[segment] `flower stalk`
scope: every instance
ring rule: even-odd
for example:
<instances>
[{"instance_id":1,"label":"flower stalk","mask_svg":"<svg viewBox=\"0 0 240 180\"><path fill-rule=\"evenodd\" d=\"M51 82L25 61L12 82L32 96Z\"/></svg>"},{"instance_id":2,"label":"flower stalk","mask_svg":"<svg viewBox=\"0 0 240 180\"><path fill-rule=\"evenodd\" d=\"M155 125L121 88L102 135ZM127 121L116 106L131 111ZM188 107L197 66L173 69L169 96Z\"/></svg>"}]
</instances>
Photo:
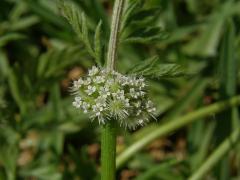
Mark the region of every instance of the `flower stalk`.
<instances>
[{"instance_id":1,"label":"flower stalk","mask_svg":"<svg viewBox=\"0 0 240 180\"><path fill-rule=\"evenodd\" d=\"M116 129L115 122L110 120L107 124L102 127L101 146L101 179L104 180L114 180L115 178L116 164ZM123 11L124 3L125 0L116 0L114 5L113 12L112 20L110 37L109 42L107 56L107 71L113 71L115 68L115 63L117 56L117 51L118 39L121 23L120 25L122 12Z\"/></svg>"},{"instance_id":2,"label":"flower stalk","mask_svg":"<svg viewBox=\"0 0 240 180\"><path fill-rule=\"evenodd\" d=\"M105 124L102 128L101 141L101 179L104 180L113 180L115 179L116 163L116 124L113 122L115 121L110 121L110 122Z\"/></svg>"},{"instance_id":3,"label":"flower stalk","mask_svg":"<svg viewBox=\"0 0 240 180\"><path fill-rule=\"evenodd\" d=\"M110 71L114 70L115 68L115 64L117 56L117 49L118 45L119 33L121 25L121 18L124 6L124 1L126 0L115 0L115 4L114 5L112 18L111 29L110 37L108 46L107 61L107 70Z\"/></svg>"}]
</instances>

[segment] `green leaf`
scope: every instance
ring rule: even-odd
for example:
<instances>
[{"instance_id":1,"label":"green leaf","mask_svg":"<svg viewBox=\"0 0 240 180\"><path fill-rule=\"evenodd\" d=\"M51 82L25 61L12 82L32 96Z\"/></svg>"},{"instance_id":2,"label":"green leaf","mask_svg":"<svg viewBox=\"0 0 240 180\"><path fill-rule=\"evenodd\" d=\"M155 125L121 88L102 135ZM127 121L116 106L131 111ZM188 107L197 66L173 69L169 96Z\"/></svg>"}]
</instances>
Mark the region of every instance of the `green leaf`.
<instances>
[{"instance_id":1,"label":"green leaf","mask_svg":"<svg viewBox=\"0 0 240 180\"><path fill-rule=\"evenodd\" d=\"M6 34L1 37L0 38L0 47L1 47L12 41L21 40L25 38L25 36L21 34L17 33L10 33Z\"/></svg>"},{"instance_id":2,"label":"green leaf","mask_svg":"<svg viewBox=\"0 0 240 180\"><path fill-rule=\"evenodd\" d=\"M199 36L195 38L187 44L182 48L184 52L190 55L194 55L207 56L215 56L217 52L217 48L220 38L219 38L221 34L222 30L222 27L224 23L224 20L221 18L214 18L209 22L204 25L204 26L199 28L200 34Z\"/></svg>"},{"instance_id":3,"label":"green leaf","mask_svg":"<svg viewBox=\"0 0 240 180\"><path fill-rule=\"evenodd\" d=\"M221 99L225 99L233 96L236 94L237 82L237 60L235 57L235 28L232 22L233 21L231 21L227 23L225 27L226 27L221 47L220 57L218 77L220 82L220 90L219 88ZM221 131L222 133L218 135L217 140L218 138L218 142L221 142L230 132L232 128L237 127L239 126L239 122L233 119L232 118L232 113L231 111L227 111L221 113L218 118L222 120L217 123L217 127L216 131ZM229 120L232 119L232 122Z\"/></svg>"},{"instance_id":4,"label":"green leaf","mask_svg":"<svg viewBox=\"0 0 240 180\"><path fill-rule=\"evenodd\" d=\"M127 6L123 16L122 23L121 31L120 42L129 43L148 43L167 38L167 34L159 27L154 22L157 16L160 9L159 7L152 7L148 8L148 9L144 8L144 1L130 1Z\"/></svg>"},{"instance_id":5,"label":"green leaf","mask_svg":"<svg viewBox=\"0 0 240 180\"><path fill-rule=\"evenodd\" d=\"M0 159L1 169L3 169L4 168L7 178L4 179L11 179L9 180L16 179L16 178L17 172L16 174L17 166L17 161L19 157L19 150L17 147L19 143L19 139L20 139L19 133L12 128L9 122L7 122L5 123L3 125L1 121L0 128L0 140L1 144L0 153Z\"/></svg>"},{"instance_id":6,"label":"green leaf","mask_svg":"<svg viewBox=\"0 0 240 180\"><path fill-rule=\"evenodd\" d=\"M225 99L233 96L236 94L237 86L237 60L235 56L235 43L236 31L232 19L226 23L226 27L221 46L219 69L218 77L220 82L220 95L221 99ZM217 143L223 142L224 138L229 135L233 129L238 129L240 124L238 117L238 108L232 108L231 110L220 113L217 118L221 121L218 121L216 129L217 139ZM218 176L221 177L228 177L230 173L228 157L226 157L218 164L222 164L217 167L219 171ZM221 132L220 134L217 132Z\"/></svg>"},{"instance_id":7,"label":"green leaf","mask_svg":"<svg viewBox=\"0 0 240 180\"><path fill-rule=\"evenodd\" d=\"M232 107L237 106L240 104L240 96L235 96L229 100L218 102L194 111L183 116L174 118L175 119L171 121L166 123L159 126L154 130L153 130L143 138L140 139L133 143L124 151L120 154L118 156L116 161L117 165L117 168L121 167L124 163L141 149L145 147L151 142L156 139L171 133L184 126L197 120L203 120L205 117L215 113L217 113ZM229 145L229 140L228 143Z\"/></svg>"},{"instance_id":8,"label":"green leaf","mask_svg":"<svg viewBox=\"0 0 240 180\"><path fill-rule=\"evenodd\" d=\"M205 90L209 81L209 80L206 79L196 78L192 84L190 89L187 91L186 92L184 96L179 99L178 99L173 102L173 106L171 108L167 113L167 114L164 118L165 120L170 121L174 118L186 112L188 108L193 106L193 103L204 97L203 96L204 90ZM147 134L152 131L156 128L156 125L154 124L149 124L149 125L132 134L134 140L136 140L142 138ZM161 105L162 107L162 102Z\"/></svg>"},{"instance_id":9,"label":"green leaf","mask_svg":"<svg viewBox=\"0 0 240 180\"><path fill-rule=\"evenodd\" d=\"M139 5L140 1L130 1L124 13L123 14L121 26L121 32L125 29L128 24L133 13L136 8L140 6Z\"/></svg>"},{"instance_id":10,"label":"green leaf","mask_svg":"<svg viewBox=\"0 0 240 180\"><path fill-rule=\"evenodd\" d=\"M46 22L51 23L58 27L64 28L65 29L69 29L68 25L67 24L64 20L65 19L61 17L60 18L58 14L54 13L50 7L51 2L46 5L40 2L42 1L30 0L25 0L24 2L33 13L37 15L43 20Z\"/></svg>"},{"instance_id":11,"label":"green leaf","mask_svg":"<svg viewBox=\"0 0 240 180\"><path fill-rule=\"evenodd\" d=\"M102 22L100 21L96 28L94 40L94 47L93 49L91 41L89 38L89 34L90 34L88 26L88 19L87 19L85 14L80 12L74 5L70 3L66 3L62 1L60 4L60 8L62 9L63 15L68 21L71 25L73 29L77 35L79 39L85 46L89 54L95 59L97 64L100 65L101 53L101 45L100 41L101 37L101 26Z\"/></svg>"},{"instance_id":12,"label":"green leaf","mask_svg":"<svg viewBox=\"0 0 240 180\"><path fill-rule=\"evenodd\" d=\"M6 172L7 178L7 179L11 180L16 179L16 176L17 162L19 151L17 147L16 149L17 144L8 144L10 145L2 146L1 144L0 153L0 160L2 166L2 163Z\"/></svg>"},{"instance_id":13,"label":"green leaf","mask_svg":"<svg viewBox=\"0 0 240 180\"><path fill-rule=\"evenodd\" d=\"M0 50L0 74L2 77L6 77L8 73L10 67L9 66L8 59L6 53L4 51Z\"/></svg>"},{"instance_id":14,"label":"green leaf","mask_svg":"<svg viewBox=\"0 0 240 180\"><path fill-rule=\"evenodd\" d=\"M206 158L208 154L211 143L214 136L214 130L216 123L217 122L211 122L207 124L203 124L205 123L201 121L197 122L195 122L192 126L192 128L189 133L189 136L192 137L192 142L190 142L190 147L194 148L195 151L194 151L192 156L189 159L191 166L191 170L197 170L198 167L203 163Z\"/></svg>"},{"instance_id":15,"label":"green leaf","mask_svg":"<svg viewBox=\"0 0 240 180\"><path fill-rule=\"evenodd\" d=\"M95 57L95 54L91 46L90 40L89 39L89 35L87 22L86 17L84 13L82 13L81 16L82 26L81 24L82 28L81 26L82 30L82 36L81 34L82 38L83 42L84 42L86 47L88 51L91 56Z\"/></svg>"},{"instance_id":16,"label":"green leaf","mask_svg":"<svg viewBox=\"0 0 240 180\"><path fill-rule=\"evenodd\" d=\"M168 35L162 28L155 26L147 27L147 29L144 25L144 27L136 28L136 30L135 31L131 31L124 34L125 37L122 37L121 42L126 43L148 43L153 42L159 40L163 40L167 38L168 36ZM139 26L137 24L133 26L137 26L135 27Z\"/></svg>"},{"instance_id":17,"label":"green leaf","mask_svg":"<svg viewBox=\"0 0 240 180\"><path fill-rule=\"evenodd\" d=\"M204 161L202 165L187 179L191 180L195 180L204 179L204 178L209 171L216 165L221 164L219 161L226 158L228 153L232 150L235 145L238 144L239 140L240 131L238 127L236 130L232 131L230 135L224 139L224 140L209 156L206 161ZM227 169L230 167L226 167ZM222 174L222 172L219 173ZM221 177L223 177L222 175Z\"/></svg>"},{"instance_id":18,"label":"green leaf","mask_svg":"<svg viewBox=\"0 0 240 180\"><path fill-rule=\"evenodd\" d=\"M20 172L21 176L26 177L36 177L37 179L46 180L50 180L48 179L55 180L59 180L63 179L60 177L62 176L58 170L57 166L49 164L47 165L45 165L39 166L35 168L24 170L23 170Z\"/></svg>"},{"instance_id":19,"label":"green leaf","mask_svg":"<svg viewBox=\"0 0 240 180\"><path fill-rule=\"evenodd\" d=\"M12 22L9 28L10 30L15 31L24 29L28 28L28 27L33 25L39 22L41 20L38 17L33 15L34 16L31 16L23 18L17 20Z\"/></svg>"},{"instance_id":20,"label":"green leaf","mask_svg":"<svg viewBox=\"0 0 240 180\"><path fill-rule=\"evenodd\" d=\"M144 76L151 78L166 78L177 77L181 76L186 75L183 68L179 65L175 64L160 64L157 62L158 58L156 57L154 57L136 65L131 69L127 72L129 73L136 74Z\"/></svg>"},{"instance_id":21,"label":"green leaf","mask_svg":"<svg viewBox=\"0 0 240 180\"><path fill-rule=\"evenodd\" d=\"M141 10L139 10L131 16L129 16L129 17L126 21L126 22L125 26L131 26L133 29L133 25L137 25L137 27L145 27L143 26L148 25L152 23L155 18L156 15L159 11L159 7L156 7L148 9L143 9L140 7L138 8ZM134 7L137 8L137 7L138 6Z\"/></svg>"},{"instance_id":22,"label":"green leaf","mask_svg":"<svg viewBox=\"0 0 240 180\"><path fill-rule=\"evenodd\" d=\"M148 59L143 61L143 62L140 63L135 65L134 67L129 70L128 69L128 73L141 73L148 70L149 69L153 68L153 67L156 63L158 59L158 57L156 56L153 57Z\"/></svg>"},{"instance_id":23,"label":"green leaf","mask_svg":"<svg viewBox=\"0 0 240 180\"><path fill-rule=\"evenodd\" d=\"M76 149L70 145L69 144L68 149L70 158L76 163L76 168L74 171L80 178L85 180L96 179L97 173L95 165L89 156L87 152L87 147L85 147L85 146L80 149Z\"/></svg>"},{"instance_id":24,"label":"green leaf","mask_svg":"<svg viewBox=\"0 0 240 180\"><path fill-rule=\"evenodd\" d=\"M60 49L56 49L54 48L49 50L45 53L41 54L41 55L38 60L37 73L38 77L47 78L52 77L56 77L63 73L65 68L66 68L80 61L81 58L84 57L84 51L81 51L81 47L77 46L70 46Z\"/></svg>"},{"instance_id":25,"label":"green leaf","mask_svg":"<svg viewBox=\"0 0 240 180\"><path fill-rule=\"evenodd\" d=\"M101 38L101 33L102 21L99 21L99 22L96 29L94 39L94 45L95 55L96 61L99 67L100 65L101 67L102 62L101 64L102 53Z\"/></svg>"},{"instance_id":26,"label":"green leaf","mask_svg":"<svg viewBox=\"0 0 240 180\"><path fill-rule=\"evenodd\" d=\"M175 64L159 64L150 71L146 72L141 75L146 76L154 78L165 78L178 77L186 75L184 72L183 68L179 65Z\"/></svg>"},{"instance_id":27,"label":"green leaf","mask_svg":"<svg viewBox=\"0 0 240 180\"><path fill-rule=\"evenodd\" d=\"M26 102L23 97L21 91L20 93L20 89L21 89L19 85L18 78L15 73L13 69L10 69L8 73L8 81L10 90L13 97L15 101L20 109L22 115L24 115L25 114L27 109Z\"/></svg>"},{"instance_id":28,"label":"green leaf","mask_svg":"<svg viewBox=\"0 0 240 180\"><path fill-rule=\"evenodd\" d=\"M160 164L153 166L146 171L137 176L138 177L134 180L143 180L160 179L166 179L182 180L186 179L183 176L183 174L181 174L175 170L177 168L173 166L176 166L178 162L179 163L177 160L168 160L170 161L162 162Z\"/></svg>"},{"instance_id":29,"label":"green leaf","mask_svg":"<svg viewBox=\"0 0 240 180\"><path fill-rule=\"evenodd\" d=\"M146 43L153 42L159 40L163 40L167 38L168 36L168 34L159 27L151 26L153 27L147 27L140 28L130 34L130 35L121 41L124 43Z\"/></svg>"},{"instance_id":30,"label":"green leaf","mask_svg":"<svg viewBox=\"0 0 240 180\"><path fill-rule=\"evenodd\" d=\"M200 28L198 33L199 35L183 47L183 51L190 55L198 55L206 57L207 56L216 56L218 52L217 50L221 37L222 31L223 33L224 26L227 21L227 19L239 12L239 10L240 2L236 3L233 1L226 1L223 3L212 14L206 23ZM235 10L238 9L238 11Z\"/></svg>"}]
</instances>

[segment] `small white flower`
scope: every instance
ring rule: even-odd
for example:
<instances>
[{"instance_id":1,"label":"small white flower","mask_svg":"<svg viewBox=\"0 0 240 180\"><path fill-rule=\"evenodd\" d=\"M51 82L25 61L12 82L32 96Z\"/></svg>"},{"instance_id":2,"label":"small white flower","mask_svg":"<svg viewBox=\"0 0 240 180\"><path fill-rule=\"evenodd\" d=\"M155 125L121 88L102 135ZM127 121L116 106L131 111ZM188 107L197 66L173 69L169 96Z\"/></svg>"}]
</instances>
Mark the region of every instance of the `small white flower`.
<instances>
[{"instance_id":1,"label":"small white flower","mask_svg":"<svg viewBox=\"0 0 240 180\"><path fill-rule=\"evenodd\" d=\"M77 96L76 98L75 96L75 101L81 101L83 99L79 96Z\"/></svg>"},{"instance_id":2,"label":"small white flower","mask_svg":"<svg viewBox=\"0 0 240 180\"><path fill-rule=\"evenodd\" d=\"M140 96L144 96L146 93L143 91L138 92L140 93Z\"/></svg>"},{"instance_id":3,"label":"small white flower","mask_svg":"<svg viewBox=\"0 0 240 180\"><path fill-rule=\"evenodd\" d=\"M93 76L97 74L99 71L99 69L95 66L94 66L89 70L88 74L89 76Z\"/></svg>"},{"instance_id":4,"label":"small white flower","mask_svg":"<svg viewBox=\"0 0 240 180\"><path fill-rule=\"evenodd\" d=\"M119 83L123 86L127 85L129 83L129 79L125 76L120 76L119 78L118 76Z\"/></svg>"},{"instance_id":5,"label":"small white flower","mask_svg":"<svg viewBox=\"0 0 240 180\"><path fill-rule=\"evenodd\" d=\"M113 79L107 79L106 84L107 87L111 87L109 86L113 85L114 81Z\"/></svg>"},{"instance_id":6,"label":"small white flower","mask_svg":"<svg viewBox=\"0 0 240 180\"><path fill-rule=\"evenodd\" d=\"M124 103L125 107L130 107L129 99L127 97L125 100L124 98Z\"/></svg>"},{"instance_id":7,"label":"small white flower","mask_svg":"<svg viewBox=\"0 0 240 180\"><path fill-rule=\"evenodd\" d=\"M96 116L100 116L102 111L105 109L100 105L102 104L97 103L97 104L92 106L93 111L93 113L94 111Z\"/></svg>"},{"instance_id":8,"label":"small white flower","mask_svg":"<svg viewBox=\"0 0 240 180\"><path fill-rule=\"evenodd\" d=\"M92 81L95 82L98 84L103 83L105 80L106 79L102 76L96 76L94 80Z\"/></svg>"},{"instance_id":9,"label":"small white flower","mask_svg":"<svg viewBox=\"0 0 240 180\"><path fill-rule=\"evenodd\" d=\"M136 115L137 116L139 116L141 114L142 110L140 109L138 109Z\"/></svg>"},{"instance_id":10,"label":"small white flower","mask_svg":"<svg viewBox=\"0 0 240 180\"><path fill-rule=\"evenodd\" d=\"M99 96L95 101L97 106L98 104L102 105L104 107L106 107L107 106L106 97L103 96Z\"/></svg>"},{"instance_id":11,"label":"small white flower","mask_svg":"<svg viewBox=\"0 0 240 180\"><path fill-rule=\"evenodd\" d=\"M135 89L134 88L130 88L130 93L133 94L135 93Z\"/></svg>"},{"instance_id":12,"label":"small white flower","mask_svg":"<svg viewBox=\"0 0 240 180\"><path fill-rule=\"evenodd\" d=\"M156 110L156 108L154 107L146 110L150 113L154 113Z\"/></svg>"},{"instance_id":13,"label":"small white flower","mask_svg":"<svg viewBox=\"0 0 240 180\"><path fill-rule=\"evenodd\" d=\"M154 106L153 105L152 101L148 100L146 104L146 108L150 108Z\"/></svg>"},{"instance_id":14,"label":"small white flower","mask_svg":"<svg viewBox=\"0 0 240 180\"><path fill-rule=\"evenodd\" d=\"M130 93L131 97L132 97L136 99L138 98L138 94L135 90L134 88L130 88Z\"/></svg>"},{"instance_id":15,"label":"small white flower","mask_svg":"<svg viewBox=\"0 0 240 180\"><path fill-rule=\"evenodd\" d=\"M102 74L106 74L107 72L107 70L106 69L102 69L101 72Z\"/></svg>"},{"instance_id":16,"label":"small white flower","mask_svg":"<svg viewBox=\"0 0 240 180\"><path fill-rule=\"evenodd\" d=\"M74 107L79 108L81 107L82 102L80 101L75 101L72 103Z\"/></svg>"},{"instance_id":17,"label":"small white flower","mask_svg":"<svg viewBox=\"0 0 240 180\"><path fill-rule=\"evenodd\" d=\"M90 106L91 105L85 102L82 103L82 108L84 113L87 113Z\"/></svg>"},{"instance_id":18,"label":"small white flower","mask_svg":"<svg viewBox=\"0 0 240 180\"><path fill-rule=\"evenodd\" d=\"M78 89L79 88L83 85L84 81L80 78L78 80L73 82L73 87Z\"/></svg>"},{"instance_id":19,"label":"small white flower","mask_svg":"<svg viewBox=\"0 0 240 180\"><path fill-rule=\"evenodd\" d=\"M96 87L94 86L88 85L87 90L84 91L89 95L91 95L96 91Z\"/></svg>"},{"instance_id":20,"label":"small white flower","mask_svg":"<svg viewBox=\"0 0 240 180\"><path fill-rule=\"evenodd\" d=\"M124 100L125 98L124 91L122 90L118 90L117 92L113 93L112 92L113 97L117 98L115 99Z\"/></svg>"},{"instance_id":21,"label":"small white flower","mask_svg":"<svg viewBox=\"0 0 240 180\"><path fill-rule=\"evenodd\" d=\"M83 83L85 85L89 85L91 82L91 78L88 77Z\"/></svg>"},{"instance_id":22,"label":"small white flower","mask_svg":"<svg viewBox=\"0 0 240 180\"><path fill-rule=\"evenodd\" d=\"M136 108L140 108L141 106L141 101L138 101L134 103L134 105Z\"/></svg>"},{"instance_id":23,"label":"small white flower","mask_svg":"<svg viewBox=\"0 0 240 180\"><path fill-rule=\"evenodd\" d=\"M142 125L144 122L145 121L141 119L137 122Z\"/></svg>"},{"instance_id":24,"label":"small white flower","mask_svg":"<svg viewBox=\"0 0 240 180\"><path fill-rule=\"evenodd\" d=\"M99 95L103 97L104 98L106 98L111 95L111 94L108 87L100 87L99 91Z\"/></svg>"},{"instance_id":25,"label":"small white flower","mask_svg":"<svg viewBox=\"0 0 240 180\"><path fill-rule=\"evenodd\" d=\"M72 103L74 107L79 108L80 108L82 103L81 99L82 101L81 97L77 96L76 98L75 96L75 101Z\"/></svg>"}]
</instances>

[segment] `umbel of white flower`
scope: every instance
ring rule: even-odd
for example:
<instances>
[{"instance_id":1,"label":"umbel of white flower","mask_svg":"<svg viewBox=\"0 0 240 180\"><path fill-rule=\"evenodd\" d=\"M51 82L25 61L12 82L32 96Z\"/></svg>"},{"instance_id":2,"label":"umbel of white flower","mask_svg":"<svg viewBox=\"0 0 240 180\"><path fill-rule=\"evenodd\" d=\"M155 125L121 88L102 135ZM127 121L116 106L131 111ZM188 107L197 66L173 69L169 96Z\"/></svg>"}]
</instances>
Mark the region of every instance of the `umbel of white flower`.
<instances>
[{"instance_id":1,"label":"umbel of white flower","mask_svg":"<svg viewBox=\"0 0 240 180\"><path fill-rule=\"evenodd\" d=\"M88 75L73 82L72 90L75 97L73 102L73 106L81 110L85 113L89 114L92 120L97 119L99 122L99 124L104 124L112 120L116 120L120 125L130 129L134 129L138 126L142 126L148 122L150 117L154 118L154 114L156 109L153 105L152 101L149 100L147 96L145 80L142 77L138 78L134 75L126 76L114 71L109 72L104 69L98 68L94 66L88 71Z\"/></svg>"}]
</instances>

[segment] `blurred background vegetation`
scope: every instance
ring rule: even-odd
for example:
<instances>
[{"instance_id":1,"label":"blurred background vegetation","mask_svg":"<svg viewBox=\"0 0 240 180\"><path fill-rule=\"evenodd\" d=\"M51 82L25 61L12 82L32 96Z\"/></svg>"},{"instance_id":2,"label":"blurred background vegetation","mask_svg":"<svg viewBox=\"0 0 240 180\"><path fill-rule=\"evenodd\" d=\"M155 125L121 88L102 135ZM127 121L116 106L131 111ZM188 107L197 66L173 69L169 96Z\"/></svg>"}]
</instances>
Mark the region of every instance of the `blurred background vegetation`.
<instances>
[{"instance_id":1,"label":"blurred background vegetation","mask_svg":"<svg viewBox=\"0 0 240 180\"><path fill-rule=\"evenodd\" d=\"M95 63L66 20L62 17L57 0L0 0L0 180L24 179L39 180L81 180L99 179L100 161L100 129L97 123L91 123L88 118L73 108L71 104L72 98L69 92L72 80L84 75L87 69ZM158 109L158 122L152 122L149 126L130 132L119 128L117 148L118 154L125 151L132 144L141 140L164 123L212 103L232 97L239 93L240 82L239 78L240 52L240 1L228 0L168 0L144 0L142 6L135 11L132 16L132 22L127 25L128 29L124 36L134 35L148 38L125 38L121 44L118 65L120 72L125 73L134 65L150 57L157 56L160 69L162 63L175 63L181 66L181 71L187 72L185 76L174 78L165 77L149 79L149 92ZM165 180L186 179L204 163L208 157L235 128L239 128L240 121L238 114L239 108L234 107L229 110L202 118L180 129L175 130L167 136L155 139L142 149L140 149L118 168L117 177L122 180L135 179L139 180L152 179L161 179ZM109 35L109 24L112 10L113 0L71 0L75 7L86 14L90 34L93 34L100 19L103 25L102 37L103 43L103 50L106 49L107 39ZM240 179L240 146L234 146L217 163L204 178L221 180ZM137 25L139 31L134 31Z\"/></svg>"}]
</instances>

